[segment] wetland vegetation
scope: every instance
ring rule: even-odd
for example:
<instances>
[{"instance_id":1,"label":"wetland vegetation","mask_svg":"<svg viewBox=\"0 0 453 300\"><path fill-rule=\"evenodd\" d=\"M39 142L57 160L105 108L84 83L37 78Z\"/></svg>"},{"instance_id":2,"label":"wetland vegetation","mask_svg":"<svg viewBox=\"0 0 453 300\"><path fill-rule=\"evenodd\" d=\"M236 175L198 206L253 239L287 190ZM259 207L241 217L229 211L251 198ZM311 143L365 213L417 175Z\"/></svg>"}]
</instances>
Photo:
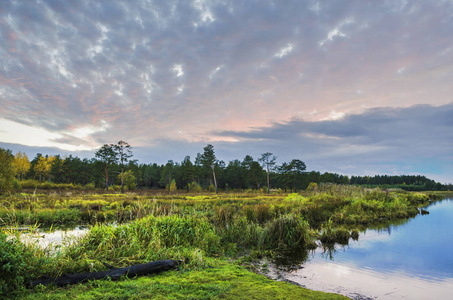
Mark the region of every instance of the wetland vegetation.
<instances>
[{"instance_id":1,"label":"wetland vegetation","mask_svg":"<svg viewBox=\"0 0 453 300\"><path fill-rule=\"evenodd\" d=\"M141 285L152 280L162 285L162 297L177 297L178 293L202 293L193 298L232 297L245 287L238 281L237 276L244 276L245 280L251 280L249 293L254 293L252 288L279 286L274 292L277 298L294 288L284 283L276 283L249 273L245 269L253 269L253 262L264 257L277 260L283 256L299 258L288 263L302 263L310 250L321 244L328 248L336 243L347 244L350 238L357 238L361 226L370 226L386 220L405 219L420 214L419 208L438 197L435 193L417 193L398 190L393 191L332 184L320 184L308 190L296 193L273 192L269 195L258 191L246 193L208 193L179 192L173 193L141 190L124 194L84 190L24 190L20 193L4 194L0 200L2 274L0 283L2 294L21 298L30 292L29 298L60 297L72 294L84 295L89 298L105 289L112 288L108 295L128 293L132 296L138 288L142 294L155 293ZM27 289L28 281L44 276L58 276L64 273L88 272L106 270L105 262L118 268L161 259L175 259L183 261L180 270L133 281L90 283L66 288L38 287L32 290ZM74 226L83 224L91 227L83 237L63 247L38 247L35 242L19 242L23 231L13 229L18 226L29 225L32 230L38 226L45 227ZM176 288L176 284L169 285L175 278L190 282ZM305 298L313 292L296 287ZM227 283L217 283L223 275ZM324 297L337 297L325 293ZM192 281L199 276L200 282ZM170 291L173 286L177 291ZM313 298L322 297L317 294Z\"/></svg>"}]
</instances>

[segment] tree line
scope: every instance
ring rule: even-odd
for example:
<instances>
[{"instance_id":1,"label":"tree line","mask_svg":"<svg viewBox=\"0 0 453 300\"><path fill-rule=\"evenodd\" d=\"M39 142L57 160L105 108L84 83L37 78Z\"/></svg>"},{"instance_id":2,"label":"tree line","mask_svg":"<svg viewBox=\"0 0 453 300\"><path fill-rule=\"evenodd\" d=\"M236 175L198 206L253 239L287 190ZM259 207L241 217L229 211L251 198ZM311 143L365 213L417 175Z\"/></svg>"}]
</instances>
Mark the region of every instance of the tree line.
<instances>
[{"instance_id":1,"label":"tree line","mask_svg":"<svg viewBox=\"0 0 453 300\"><path fill-rule=\"evenodd\" d=\"M334 173L313 171L307 172L306 164L301 159L296 159L277 165L276 161L277 157L272 153L266 152L256 159L247 154L242 160L236 159L226 163L216 157L213 145L209 144L192 160L190 156L186 156L180 163L170 160L165 164L150 163L145 164L133 159L132 147L126 141L120 141L115 144L106 144L95 151L93 158L89 159L70 155L63 158L59 155L51 156L39 153L30 161L25 153L19 152L13 156L10 150L0 148L0 190L8 190L13 188L15 181L34 180L41 182L64 183L82 185L89 185L96 188L106 188L113 187L121 190L138 188L175 190L180 189L196 191L209 190L217 193L219 189L226 190L243 190L252 189L261 190L268 193L273 189L281 189L285 191L296 191L306 189L310 183L329 183L397 187L409 190L451 190L451 185L444 185L420 175L389 176L385 175L370 176L347 176Z\"/></svg>"}]
</instances>

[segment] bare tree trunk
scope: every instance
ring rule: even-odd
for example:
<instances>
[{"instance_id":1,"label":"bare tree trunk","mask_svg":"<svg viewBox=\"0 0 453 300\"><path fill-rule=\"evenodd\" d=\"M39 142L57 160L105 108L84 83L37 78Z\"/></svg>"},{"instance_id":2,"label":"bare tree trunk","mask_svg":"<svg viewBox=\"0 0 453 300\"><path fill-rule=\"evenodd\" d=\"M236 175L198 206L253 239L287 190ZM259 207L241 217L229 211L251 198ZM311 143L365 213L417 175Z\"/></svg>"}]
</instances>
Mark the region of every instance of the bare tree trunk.
<instances>
[{"instance_id":1,"label":"bare tree trunk","mask_svg":"<svg viewBox=\"0 0 453 300\"><path fill-rule=\"evenodd\" d=\"M108 168L106 165L105 171L106 185L106 191L108 191L108 186L109 188L108 181Z\"/></svg>"},{"instance_id":2,"label":"bare tree trunk","mask_svg":"<svg viewBox=\"0 0 453 300\"><path fill-rule=\"evenodd\" d=\"M270 194L270 188L269 173L269 164L267 164L267 182L268 194Z\"/></svg>"},{"instance_id":3,"label":"bare tree trunk","mask_svg":"<svg viewBox=\"0 0 453 300\"><path fill-rule=\"evenodd\" d=\"M218 194L218 188L216 179L214 165L211 165L213 172L214 183L215 185L216 194Z\"/></svg>"},{"instance_id":4,"label":"bare tree trunk","mask_svg":"<svg viewBox=\"0 0 453 300\"><path fill-rule=\"evenodd\" d=\"M123 175L124 177L123 167L121 170L121 193L125 194L124 193L124 179Z\"/></svg>"}]
</instances>

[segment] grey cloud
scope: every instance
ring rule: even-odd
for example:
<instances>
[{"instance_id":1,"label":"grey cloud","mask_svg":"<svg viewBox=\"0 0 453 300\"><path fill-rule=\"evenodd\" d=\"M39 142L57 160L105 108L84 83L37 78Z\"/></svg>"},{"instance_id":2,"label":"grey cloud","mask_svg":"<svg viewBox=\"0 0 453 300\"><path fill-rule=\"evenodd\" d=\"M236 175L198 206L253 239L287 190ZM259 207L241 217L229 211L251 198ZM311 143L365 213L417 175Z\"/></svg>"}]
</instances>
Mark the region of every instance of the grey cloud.
<instances>
[{"instance_id":1,"label":"grey cloud","mask_svg":"<svg viewBox=\"0 0 453 300\"><path fill-rule=\"evenodd\" d=\"M273 147L282 148L291 145L295 149L310 149L311 153L307 152L304 154L311 157L337 155L352 158L373 156L369 160L378 161L392 161L401 159L403 161L409 158L419 157L421 158L434 157L452 160L453 122L451 116L453 116L453 104L440 106L420 105L407 108L381 108L369 110L362 114L354 115L349 115L340 120L311 122L295 120L283 124L279 123L270 127L260 128L246 132L215 132L216 135L240 138L241 143L280 145ZM347 152L339 151L347 148Z\"/></svg>"},{"instance_id":2,"label":"grey cloud","mask_svg":"<svg viewBox=\"0 0 453 300\"><path fill-rule=\"evenodd\" d=\"M0 42L0 86L2 104L2 117L47 128L52 131L65 130L72 127L98 126L102 119L112 126L108 131L92 135L97 142L128 136L149 146L159 140L174 140L182 130L191 134L184 141L209 139L210 131L225 131L220 136L230 135L253 140L259 137L270 147L276 141L289 147L295 144L302 153L334 148L340 139L349 142L338 146L345 150L350 145L389 147L385 135L398 135L390 129L402 125L393 118L390 111L368 111L366 115L352 115L341 121L311 123L291 120L319 110L319 119L334 110L340 112L359 112L368 107L390 106L405 107L422 103L439 105L451 102L452 51L446 51L451 45L453 7L444 2L410 1L405 5L391 1L372 3L360 1L209 1L200 9L190 1L81 1L1 2ZM417 123L429 121L422 116L413 123L405 123L404 131L421 130ZM337 28L345 36L337 36L320 47L319 43ZM330 142L303 135L303 131L331 136ZM280 60L275 54L290 43L294 49ZM172 69L175 64L182 64L184 76L176 78ZM203 11L211 14L212 19L203 20ZM223 67L210 79L210 74L219 66ZM308 146L296 145L294 141L304 141ZM254 127L259 127L255 132L245 132ZM271 126L268 132L259 126ZM180 86L184 86L182 93L177 93ZM243 126L244 132L236 132Z\"/></svg>"},{"instance_id":3,"label":"grey cloud","mask_svg":"<svg viewBox=\"0 0 453 300\"><path fill-rule=\"evenodd\" d=\"M71 145L80 146L95 146L97 145L93 145L93 141L90 141L88 140L75 137L72 136L67 134L63 134L61 138L51 140L54 142Z\"/></svg>"}]
</instances>

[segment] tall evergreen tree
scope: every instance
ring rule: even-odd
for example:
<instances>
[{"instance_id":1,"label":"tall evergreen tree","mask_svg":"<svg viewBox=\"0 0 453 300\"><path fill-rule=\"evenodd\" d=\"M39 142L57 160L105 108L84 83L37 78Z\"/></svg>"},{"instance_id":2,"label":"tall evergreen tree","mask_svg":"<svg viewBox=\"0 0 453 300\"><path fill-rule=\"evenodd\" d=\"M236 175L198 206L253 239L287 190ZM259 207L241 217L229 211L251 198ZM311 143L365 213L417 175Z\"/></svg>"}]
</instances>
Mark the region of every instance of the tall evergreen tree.
<instances>
[{"instance_id":1,"label":"tall evergreen tree","mask_svg":"<svg viewBox=\"0 0 453 300\"><path fill-rule=\"evenodd\" d=\"M101 162L104 166L104 169L105 187L108 192L109 182L109 167L115 163L116 163L118 159L115 150L115 145L111 144L104 144L102 147L95 152L95 156L97 160Z\"/></svg>"},{"instance_id":2,"label":"tall evergreen tree","mask_svg":"<svg viewBox=\"0 0 453 300\"><path fill-rule=\"evenodd\" d=\"M121 169L121 192L124 193L124 165L129 159L129 158L133 156L132 154L131 147L127 142L121 140L115 145L115 149L116 155L120 163Z\"/></svg>"},{"instance_id":3,"label":"tall evergreen tree","mask_svg":"<svg viewBox=\"0 0 453 300\"><path fill-rule=\"evenodd\" d=\"M172 179L173 174L174 164L173 160L169 160L165 166L163 168L160 179L159 184L165 188L170 186Z\"/></svg>"},{"instance_id":4,"label":"tall evergreen tree","mask_svg":"<svg viewBox=\"0 0 453 300\"><path fill-rule=\"evenodd\" d=\"M215 157L214 149L213 145L209 144L207 146L203 148L204 152L201 156L201 160L204 168L205 170L212 169L212 174L215 187L216 194L218 193L218 189L215 171L215 165L217 162L216 155Z\"/></svg>"},{"instance_id":5,"label":"tall evergreen tree","mask_svg":"<svg viewBox=\"0 0 453 300\"><path fill-rule=\"evenodd\" d=\"M263 167L267 168L266 169L267 175L267 185L268 195L270 192L270 179L269 181L270 175L270 171L272 171L275 165L276 161L276 156L273 156L273 153L267 152L265 153L263 153L261 157L258 161L262 163Z\"/></svg>"},{"instance_id":6,"label":"tall evergreen tree","mask_svg":"<svg viewBox=\"0 0 453 300\"><path fill-rule=\"evenodd\" d=\"M181 164L180 169L181 167L181 177L182 185L183 187L188 189L188 185L195 180L194 173L194 167L190 159L190 156L186 156Z\"/></svg>"}]
</instances>

